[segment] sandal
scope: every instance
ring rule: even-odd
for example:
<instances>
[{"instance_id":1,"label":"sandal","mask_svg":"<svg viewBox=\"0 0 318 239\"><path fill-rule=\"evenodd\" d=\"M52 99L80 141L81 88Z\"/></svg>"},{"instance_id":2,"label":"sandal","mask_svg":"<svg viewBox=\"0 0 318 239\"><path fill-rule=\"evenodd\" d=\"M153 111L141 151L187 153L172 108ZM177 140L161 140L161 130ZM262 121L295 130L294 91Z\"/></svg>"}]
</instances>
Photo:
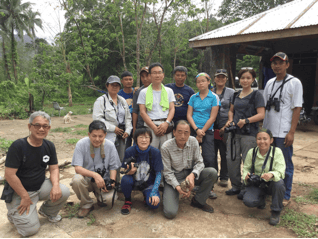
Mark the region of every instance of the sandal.
<instances>
[{"instance_id":1,"label":"sandal","mask_svg":"<svg viewBox=\"0 0 318 239\"><path fill-rule=\"evenodd\" d=\"M132 202L130 201L125 201L125 203L122 207L121 209L121 213L124 215L128 215L130 213L132 206Z\"/></svg>"}]
</instances>

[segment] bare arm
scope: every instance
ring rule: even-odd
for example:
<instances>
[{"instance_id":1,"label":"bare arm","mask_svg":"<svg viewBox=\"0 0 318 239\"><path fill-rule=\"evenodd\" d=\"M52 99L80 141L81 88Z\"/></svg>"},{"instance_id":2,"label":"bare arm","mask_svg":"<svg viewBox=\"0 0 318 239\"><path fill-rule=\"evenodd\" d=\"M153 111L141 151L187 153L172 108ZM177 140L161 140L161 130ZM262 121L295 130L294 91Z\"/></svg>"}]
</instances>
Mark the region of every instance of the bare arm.
<instances>
[{"instance_id":1,"label":"bare arm","mask_svg":"<svg viewBox=\"0 0 318 239\"><path fill-rule=\"evenodd\" d=\"M301 107L295 107L293 110L293 114L292 118L291 127L288 134L286 135L284 143L286 148L292 145L294 140L294 134L296 130L298 122L300 115Z\"/></svg>"},{"instance_id":2,"label":"bare arm","mask_svg":"<svg viewBox=\"0 0 318 239\"><path fill-rule=\"evenodd\" d=\"M227 127L229 123L233 122L234 109L234 105L232 104L231 103L230 108L228 114L228 122L226 123Z\"/></svg>"},{"instance_id":3,"label":"bare arm","mask_svg":"<svg viewBox=\"0 0 318 239\"><path fill-rule=\"evenodd\" d=\"M139 106L140 112L140 114L144 121L150 128L154 130L154 132L156 132L155 130L157 130L157 126L155 125L147 114L146 112L146 108L144 104L140 104Z\"/></svg>"},{"instance_id":4,"label":"bare arm","mask_svg":"<svg viewBox=\"0 0 318 239\"><path fill-rule=\"evenodd\" d=\"M215 121L218 113L219 107L220 106L216 106L212 107L212 108L209 120L207 121L202 129L203 132L205 133L212 125Z\"/></svg>"},{"instance_id":5,"label":"bare arm","mask_svg":"<svg viewBox=\"0 0 318 239\"><path fill-rule=\"evenodd\" d=\"M134 113L132 113L133 127L133 135L135 131L137 126L138 114Z\"/></svg>"},{"instance_id":6,"label":"bare arm","mask_svg":"<svg viewBox=\"0 0 318 239\"><path fill-rule=\"evenodd\" d=\"M187 119L193 129L195 130L197 127L192 117L193 113L193 107L189 105L188 106L187 115Z\"/></svg>"},{"instance_id":7,"label":"bare arm","mask_svg":"<svg viewBox=\"0 0 318 239\"><path fill-rule=\"evenodd\" d=\"M167 117L167 121L171 122L174 116L175 110L174 102L170 102L169 105L169 112ZM158 128L159 131L162 130L163 135L167 130L169 126L170 125L166 122L165 122L161 124L160 124Z\"/></svg>"},{"instance_id":8,"label":"bare arm","mask_svg":"<svg viewBox=\"0 0 318 239\"><path fill-rule=\"evenodd\" d=\"M49 166L50 174L50 179L53 186L52 187L50 194L50 198L52 202L54 202L61 198L62 194L62 192L59 185L59 169L58 164L54 164L56 165L51 165Z\"/></svg>"},{"instance_id":9,"label":"bare arm","mask_svg":"<svg viewBox=\"0 0 318 239\"><path fill-rule=\"evenodd\" d=\"M262 120L263 118L264 120L265 114L265 107L261 107L257 108L257 114L249 118L248 119L250 123L258 122ZM241 129L245 124L246 123L245 119L240 119L238 123L237 124Z\"/></svg>"},{"instance_id":10,"label":"bare arm","mask_svg":"<svg viewBox=\"0 0 318 239\"><path fill-rule=\"evenodd\" d=\"M6 180L13 189L21 198L21 202L18 208L19 212L20 216L21 215L26 211L26 214L28 214L30 209L30 205L33 204L30 198L28 193L24 187L23 186L20 180L17 176L16 173L18 169L14 168L5 167L5 178Z\"/></svg>"}]
</instances>

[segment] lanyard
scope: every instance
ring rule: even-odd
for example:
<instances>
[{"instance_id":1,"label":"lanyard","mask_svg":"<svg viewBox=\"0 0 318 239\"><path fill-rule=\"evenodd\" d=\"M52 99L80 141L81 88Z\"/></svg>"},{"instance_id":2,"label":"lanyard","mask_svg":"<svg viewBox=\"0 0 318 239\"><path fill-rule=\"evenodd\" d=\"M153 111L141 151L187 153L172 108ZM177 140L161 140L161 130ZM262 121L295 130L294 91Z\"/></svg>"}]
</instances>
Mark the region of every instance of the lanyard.
<instances>
[{"instance_id":1,"label":"lanyard","mask_svg":"<svg viewBox=\"0 0 318 239\"><path fill-rule=\"evenodd\" d=\"M276 94L280 88L279 102L281 99L283 87L285 83L292 79L293 78L291 78L286 81L286 80L288 76L286 73L286 76L284 78L282 83L277 89L273 95L272 96L271 94L269 99L273 99ZM271 92L273 91L275 83L276 83L277 79L277 76L272 86L272 88Z\"/></svg>"}]
</instances>

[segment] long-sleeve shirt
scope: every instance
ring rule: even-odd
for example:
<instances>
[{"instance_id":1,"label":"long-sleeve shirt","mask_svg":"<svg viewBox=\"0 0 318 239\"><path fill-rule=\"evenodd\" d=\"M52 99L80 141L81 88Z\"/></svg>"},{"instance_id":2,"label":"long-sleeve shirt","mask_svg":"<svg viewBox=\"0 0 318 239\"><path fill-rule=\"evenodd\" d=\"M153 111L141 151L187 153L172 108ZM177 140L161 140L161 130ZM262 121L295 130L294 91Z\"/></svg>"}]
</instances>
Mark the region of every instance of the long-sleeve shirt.
<instances>
[{"instance_id":1,"label":"long-sleeve shirt","mask_svg":"<svg viewBox=\"0 0 318 239\"><path fill-rule=\"evenodd\" d=\"M271 162L273 155L273 146L270 147L271 151L263 173L271 173L275 176L268 181L273 181L277 182L281 179L284 179L285 175L285 168L286 170L285 160L282 152L280 148L276 147L275 152L272 170L273 171L269 171ZM252 166L253 148L249 150L245 159L243 170L243 178L245 181L245 183L247 183L245 179L247 173L250 173ZM261 176L263 163L264 163L267 153L263 156L260 153L258 149L257 152L255 162L255 168L254 173L257 175Z\"/></svg>"},{"instance_id":2,"label":"long-sleeve shirt","mask_svg":"<svg viewBox=\"0 0 318 239\"><path fill-rule=\"evenodd\" d=\"M192 169L193 173L197 174L196 180L198 180L201 172L204 168L203 158L202 158L198 142L194 137L190 136L183 149L179 148L176 143L176 139L175 138L168 140L162 145L161 150L161 154L164 168L163 173L166 182L174 188L180 184L175 177L175 173L181 172L185 169Z\"/></svg>"}]
</instances>

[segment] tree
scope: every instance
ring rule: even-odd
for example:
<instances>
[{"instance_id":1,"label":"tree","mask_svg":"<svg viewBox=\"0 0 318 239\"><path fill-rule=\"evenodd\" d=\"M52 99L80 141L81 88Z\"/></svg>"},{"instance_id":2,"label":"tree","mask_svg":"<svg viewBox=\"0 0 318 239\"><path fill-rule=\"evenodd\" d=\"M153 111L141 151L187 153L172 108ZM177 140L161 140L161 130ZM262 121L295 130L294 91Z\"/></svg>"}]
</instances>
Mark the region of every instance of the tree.
<instances>
[{"instance_id":1,"label":"tree","mask_svg":"<svg viewBox=\"0 0 318 239\"><path fill-rule=\"evenodd\" d=\"M223 0L221 7L220 7L218 16L221 17L222 21L227 24L240 20L247 18L262 12L273 8L279 5L281 5L293 1L291 0Z\"/></svg>"},{"instance_id":2,"label":"tree","mask_svg":"<svg viewBox=\"0 0 318 239\"><path fill-rule=\"evenodd\" d=\"M33 40L33 45L35 50L35 36L36 38L35 31L35 25L39 27L43 30L42 25L42 20L36 16L40 16L40 13L36 11L37 12L33 12L31 9L28 9L27 14L29 23L28 21L28 24L29 30L32 34Z\"/></svg>"},{"instance_id":3,"label":"tree","mask_svg":"<svg viewBox=\"0 0 318 239\"><path fill-rule=\"evenodd\" d=\"M18 57L16 49L17 44L15 39L14 32L17 31L19 38L23 40L23 32L26 31L30 36L29 30L29 26L27 25L29 21L28 17L26 14L27 9L31 6L31 2L21 3L21 0L1 0L1 7L0 12L4 13L5 21L4 20L5 29L10 32L11 40L11 50L12 64L14 73L14 77L17 83L18 82L17 65Z\"/></svg>"}]
</instances>

